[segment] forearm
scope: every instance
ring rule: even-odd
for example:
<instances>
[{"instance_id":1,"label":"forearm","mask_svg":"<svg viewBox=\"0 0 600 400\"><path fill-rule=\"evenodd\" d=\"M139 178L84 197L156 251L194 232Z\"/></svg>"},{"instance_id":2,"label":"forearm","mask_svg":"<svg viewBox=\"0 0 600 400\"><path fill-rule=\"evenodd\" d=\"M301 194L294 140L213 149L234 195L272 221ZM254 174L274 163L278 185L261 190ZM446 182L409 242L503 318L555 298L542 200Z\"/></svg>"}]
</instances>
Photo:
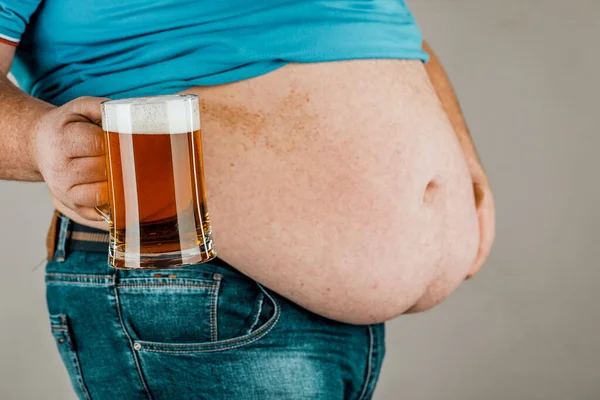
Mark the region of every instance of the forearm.
<instances>
[{"instance_id":1,"label":"forearm","mask_svg":"<svg viewBox=\"0 0 600 400\"><path fill-rule=\"evenodd\" d=\"M43 114L54 106L36 99L26 94L10 82L7 77L1 75L0 80L0 180L42 181L42 177L36 165L32 143L33 139L32 134L36 123Z\"/></svg>"},{"instance_id":2,"label":"forearm","mask_svg":"<svg viewBox=\"0 0 600 400\"><path fill-rule=\"evenodd\" d=\"M488 184L486 175L479 159L457 98L447 75L438 58L429 45L425 41L423 47L430 56L430 61L425 64L425 69L443 107L454 130L464 154L475 183L486 185Z\"/></svg>"}]
</instances>

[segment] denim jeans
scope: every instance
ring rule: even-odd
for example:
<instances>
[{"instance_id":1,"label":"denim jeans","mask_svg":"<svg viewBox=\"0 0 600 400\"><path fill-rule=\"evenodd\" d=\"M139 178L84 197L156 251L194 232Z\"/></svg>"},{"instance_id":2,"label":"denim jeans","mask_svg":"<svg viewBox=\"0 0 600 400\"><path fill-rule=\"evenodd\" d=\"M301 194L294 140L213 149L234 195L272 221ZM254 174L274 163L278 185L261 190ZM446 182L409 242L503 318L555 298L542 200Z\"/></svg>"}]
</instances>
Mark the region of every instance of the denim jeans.
<instances>
[{"instance_id":1,"label":"denim jeans","mask_svg":"<svg viewBox=\"0 0 600 400\"><path fill-rule=\"evenodd\" d=\"M155 271L134 271L114 270L107 266L107 254L78 251L67 254L60 246L56 250L66 257L48 261L46 278L51 330L77 395L82 399L162 399L166 400L199 399L356 400L371 398L380 370L385 350L383 325L357 326L335 322L316 315L275 294L227 265L205 264L178 269Z\"/></svg>"}]
</instances>

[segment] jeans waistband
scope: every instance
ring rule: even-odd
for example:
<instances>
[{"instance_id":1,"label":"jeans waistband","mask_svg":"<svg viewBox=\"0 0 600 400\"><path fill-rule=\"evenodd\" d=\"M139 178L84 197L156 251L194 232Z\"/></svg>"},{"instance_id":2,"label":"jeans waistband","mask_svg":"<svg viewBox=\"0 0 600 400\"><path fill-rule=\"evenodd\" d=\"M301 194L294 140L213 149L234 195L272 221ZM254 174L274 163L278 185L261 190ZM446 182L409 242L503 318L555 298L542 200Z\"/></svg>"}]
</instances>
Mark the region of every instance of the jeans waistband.
<instances>
[{"instance_id":1,"label":"jeans waistband","mask_svg":"<svg viewBox=\"0 0 600 400\"><path fill-rule=\"evenodd\" d=\"M108 253L109 236L108 232L82 225L55 211L48 235L47 243L48 251L48 259L60 262L64 261L68 253L76 251L81 251L99 253Z\"/></svg>"}]
</instances>

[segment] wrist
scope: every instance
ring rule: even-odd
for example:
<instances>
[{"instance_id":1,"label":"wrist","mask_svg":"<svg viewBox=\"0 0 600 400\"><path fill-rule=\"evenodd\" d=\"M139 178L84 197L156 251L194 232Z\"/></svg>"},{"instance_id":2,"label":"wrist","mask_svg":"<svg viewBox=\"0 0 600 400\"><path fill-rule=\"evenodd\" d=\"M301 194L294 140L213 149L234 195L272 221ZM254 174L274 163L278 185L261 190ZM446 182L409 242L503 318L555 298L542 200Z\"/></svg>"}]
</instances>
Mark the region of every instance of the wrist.
<instances>
[{"instance_id":1,"label":"wrist","mask_svg":"<svg viewBox=\"0 0 600 400\"><path fill-rule=\"evenodd\" d=\"M40 160L40 153L39 149L40 137L44 133L43 125L46 114L51 111L54 107L46 103L40 102L42 106L35 110L32 110L30 122L25 130L26 138L26 154L29 154L29 168L33 175L37 177L40 181L44 179L41 173Z\"/></svg>"}]
</instances>

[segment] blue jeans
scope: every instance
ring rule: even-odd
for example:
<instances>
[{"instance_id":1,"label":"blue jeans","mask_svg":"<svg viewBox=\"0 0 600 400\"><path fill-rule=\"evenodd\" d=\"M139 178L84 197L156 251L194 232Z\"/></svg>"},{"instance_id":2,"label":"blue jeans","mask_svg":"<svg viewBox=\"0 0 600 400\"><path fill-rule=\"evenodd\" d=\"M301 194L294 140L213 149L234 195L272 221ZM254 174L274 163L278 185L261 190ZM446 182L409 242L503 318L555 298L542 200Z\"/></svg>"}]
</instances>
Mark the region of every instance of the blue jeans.
<instances>
[{"instance_id":1,"label":"blue jeans","mask_svg":"<svg viewBox=\"0 0 600 400\"><path fill-rule=\"evenodd\" d=\"M156 271L122 271L107 267L107 254L79 251L65 252L63 240L55 251L64 256L48 262L46 280L51 329L77 395L82 399L162 399L166 400L197 399L357 400L371 398L380 370L385 350L383 325L356 326L339 323L318 316L277 295L225 264L204 264L185 268Z\"/></svg>"}]
</instances>

